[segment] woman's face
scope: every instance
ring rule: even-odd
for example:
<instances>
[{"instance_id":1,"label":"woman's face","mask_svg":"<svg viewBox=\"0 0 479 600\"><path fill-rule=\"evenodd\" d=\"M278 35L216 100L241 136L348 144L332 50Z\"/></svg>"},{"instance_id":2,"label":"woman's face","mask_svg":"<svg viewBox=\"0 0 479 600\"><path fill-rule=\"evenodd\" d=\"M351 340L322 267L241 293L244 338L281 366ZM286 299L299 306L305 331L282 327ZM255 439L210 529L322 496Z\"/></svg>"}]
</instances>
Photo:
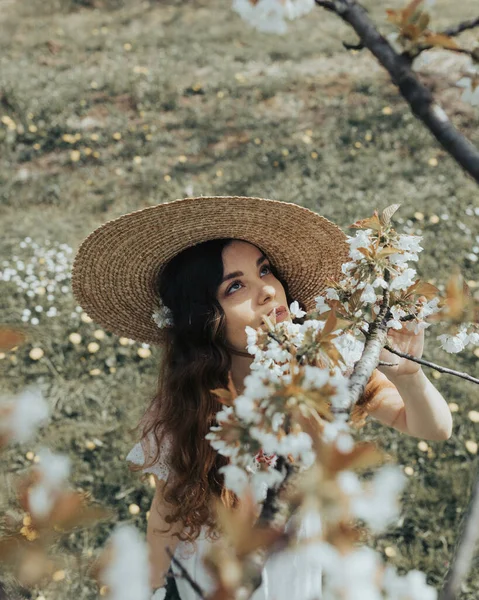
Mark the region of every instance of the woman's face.
<instances>
[{"instance_id":1,"label":"woman's face","mask_svg":"<svg viewBox=\"0 0 479 600\"><path fill-rule=\"evenodd\" d=\"M284 307L289 319L289 312L284 287L271 271L267 257L254 245L244 241L235 240L224 248L222 253L223 267L223 280L218 289L217 298L226 316L226 331L227 343L237 350L245 352L247 340L245 329L246 325L258 329L263 323L262 318L275 308Z\"/></svg>"}]
</instances>

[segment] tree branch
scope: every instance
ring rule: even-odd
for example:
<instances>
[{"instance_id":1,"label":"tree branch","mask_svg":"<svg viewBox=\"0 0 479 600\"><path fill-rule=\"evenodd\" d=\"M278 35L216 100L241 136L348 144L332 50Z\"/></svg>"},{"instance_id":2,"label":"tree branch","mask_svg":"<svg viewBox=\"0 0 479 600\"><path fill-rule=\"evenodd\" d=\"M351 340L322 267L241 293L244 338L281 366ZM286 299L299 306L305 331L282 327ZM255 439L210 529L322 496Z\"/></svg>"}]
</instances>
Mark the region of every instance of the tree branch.
<instances>
[{"instance_id":1,"label":"tree branch","mask_svg":"<svg viewBox=\"0 0 479 600\"><path fill-rule=\"evenodd\" d=\"M389 310L390 290L387 288L383 290L383 298L381 307L376 319L370 326L369 331L366 335L366 341L362 356L356 364L348 383L349 391L349 405L347 409L340 409L333 410L334 414L349 412L360 399L371 376L373 371L377 367L381 350L387 342L387 335L386 316ZM389 282L390 276L390 272L386 269L384 273L385 282Z\"/></svg>"},{"instance_id":2,"label":"tree branch","mask_svg":"<svg viewBox=\"0 0 479 600\"><path fill-rule=\"evenodd\" d=\"M439 35L444 35L450 37L454 37L466 30L472 29L479 26L479 16L477 18L462 22L455 26L452 26L440 32L435 32ZM432 49L434 46L429 45L419 46L412 54L410 51L406 51L401 55L408 56L412 59L415 58L424 51ZM356 44L356 45L343 42L344 47L349 50L362 50L365 46L361 43ZM455 51L465 53L472 55L470 51L463 49L456 49ZM448 48L448 50L454 51L452 48Z\"/></svg>"},{"instance_id":3,"label":"tree branch","mask_svg":"<svg viewBox=\"0 0 479 600\"><path fill-rule=\"evenodd\" d=\"M440 33L452 37L456 36L466 30L472 29L479 26L479 16L475 18L467 21L465 21L455 26L447 28Z\"/></svg>"},{"instance_id":4,"label":"tree branch","mask_svg":"<svg viewBox=\"0 0 479 600\"><path fill-rule=\"evenodd\" d=\"M462 378L472 382L473 383L479 384L479 379L472 376L467 373L458 371L441 366L421 358L416 357L399 351L386 344L384 348L390 352L400 357L405 358L412 361L417 363L434 369L439 372L454 375Z\"/></svg>"},{"instance_id":5,"label":"tree branch","mask_svg":"<svg viewBox=\"0 0 479 600\"><path fill-rule=\"evenodd\" d=\"M446 575L444 585L439 596L439 600L455 600L460 592L460 585L470 571L472 561L479 538L479 469L478 469L472 495L468 509L461 523L461 533L456 547L451 565Z\"/></svg>"},{"instance_id":6,"label":"tree branch","mask_svg":"<svg viewBox=\"0 0 479 600\"><path fill-rule=\"evenodd\" d=\"M390 75L393 82L409 104L413 113L430 131L446 151L455 159L457 163L479 183L479 152L472 143L468 140L453 126L445 112L435 101L429 89L420 82L412 70L410 58L396 53L390 44L379 32L363 8L354 0L336 0L332 3L321 0L316 0L316 4L336 13L346 22L352 26L364 46L368 48Z\"/></svg>"},{"instance_id":7,"label":"tree branch","mask_svg":"<svg viewBox=\"0 0 479 600\"><path fill-rule=\"evenodd\" d=\"M326 0L315 0L317 5L322 7L323 8L332 12L337 12L336 8L335 3L334 1Z\"/></svg>"}]
</instances>

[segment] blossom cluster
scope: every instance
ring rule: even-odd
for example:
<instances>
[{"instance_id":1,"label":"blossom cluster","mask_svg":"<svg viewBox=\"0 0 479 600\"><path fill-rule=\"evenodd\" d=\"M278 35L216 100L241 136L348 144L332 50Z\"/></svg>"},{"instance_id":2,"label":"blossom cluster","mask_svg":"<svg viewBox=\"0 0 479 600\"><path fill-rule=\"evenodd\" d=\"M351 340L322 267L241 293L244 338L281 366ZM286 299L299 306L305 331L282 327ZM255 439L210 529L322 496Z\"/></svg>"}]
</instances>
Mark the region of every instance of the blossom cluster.
<instances>
[{"instance_id":1,"label":"blossom cluster","mask_svg":"<svg viewBox=\"0 0 479 600\"><path fill-rule=\"evenodd\" d=\"M45 423L49 417L49 407L39 388L32 386L25 389L16 396L3 396L0 400L0 448L4 445L1 441L9 442L24 443L33 437L39 427Z\"/></svg>"},{"instance_id":2,"label":"blossom cluster","mask_svg":"<svg viewBox=\"0 0 479 600\"><path fill-rule=\"evenodd\" d=\"M18 246L25 256L13 255L10 261L4 259L0 273L0 281L13 283L27 300L27 305L23 309L21 320L32 325L38 325L47 318L59 316L58 306L58 297L71 293L71 262L73 250L68 244L46 241L44 247L30 237L25 237Z\"/></svg>"},{"instance_id":3,"label":"blossom cluster","mask_svg":"<svg viewBox=\"0 0 479 600\"><path fill-rule=\"evenodd\" d=\"M426 583L426 576L422 571L412 570L402 577L398 574L395 568L390 565L385 567L379 554L370 548L363 546L343 555L336 547L326 542L322 542L314 545L314 550L321 561L324 577L324 581L322 599L327 600L334 600L338 598L343 598L349 600L382 600L386 598L390 600L437 600L437 591Z\"/></svg>"},{"instance_id":4,"label":"blossom cluster","mask_svg":"<svg viewBox=\"0 0 479 600\"><path fill-rule=\"evenodd\" d=\"M70 458L65 454L52 452L48 447L41 447L36 454L36 464L34 469L18 480L16 494L25 513L20 522L21 531L12 531L0 539L6 549L11 540L20 549L5 556L4 566L11 560L18 580L26 586L42 583L57 559L51 552L53 537L72 526L90 520L94 521L106 514L98 508L88 509L80 500L82 494L68 490L68 480L70 473ZM112 600L148 600L152 597L149 582L148 551L143 535L134 526L122 524L115 528L101 553L97 563L92 564L92 573L99 583L105 585L100 594ZM45 424L49 416L49 406L38 387L30 386L15 396L0 397L0 450L8 444L24 443L35 437L39 428ZM36 543L34 554L25 546L23 537Z\"/></svg>"},{"instance_id":5,"label":"blossom cluster","mask_svg":"<svg viewBox=\"0 0 479 600\"><path fill-rule=\"evenodd\" d=\"M399 518L399 500L406 479L398 467L387 465L377 470L371 479L365 481L355 473L355 457L360 457L363 451L361 445L355 442L350 420L346 417L349 406L348 378L363 353L364 343L360 337L367 336L371 326L381 313L388 328L400 330L405 327L417 335L447 312L447 299L440 299L438 289L417 279L416 271L412 266L422 249L420 236L399 234L389 224L396 205L384 212L354 224L359 230L354 237L348 237L350 260L343 265L341 280L331 282L322 295L315 298L316 309L307 314L294 301L289 308L291 320L276 323L265 317L265 326L257 329L246 328L247 350L253 357L250 374L245 378L243 394L230 397L223 392L224 407L217 415L217 422L206 437L218 452L229 458L229 464L221 469L227 487L245 499L249 492L257 503L264 501L268 488L277 489L285 475L274 467L279 457L295 463L301 479L295 481L300 507L316 507L317 519L326 522L329 532L297 551L319 555L324 576L323 597L329 599L341 597L353 600L358 596L372 600L383 598L435 599L438 593L426 583L425 575L417 570L400 577L393 568L383 566L380 556L368 548L356 548L352 532L350 542L341 551L327 540L334 539L334 527L345 536L342 526L353 519L363 523L374 533L381 532ZM265 454L270 456L268 461L257 460Z\"/></svg>"},{"instance_id":6,"label":"blossom cluster","mask_svg":"<svg viewBox=\"0 0 479 600\"><path fill-rule=\"evenodd\" d=\"M344 414L349 405L348 378L363 353L364 343L360 337L367 333L383 307L387 328L398 329L405 327L417 334L429 326L428 318L444 310L445 304L436 294L440 291L430 284L421 282L411 264L422 250L420 236L398 233L391 227L391 218L398 206L393 204L379 216L376 212L372 217L353 224L359 231L348 239L350 260L342 265L342 280L332 282L323 295L316 297L316 310L306 314L296 301L291 304L289 314L296 319L304 319L301 324L289 320L275 324L265 317L266 328L253 329L246 326L248 352L254 357L243 393L217 414L217 423L206 437L215 449L230 458L230 464L223 469L227 486L240 495L249 483L257 500L262 501L269 483L271 488L278 484L279 475L272 464L257 464L256 455L261 452L294 460L301 469L306 469L316 460L311 437L302 428L303 419L317 413L322 420L322 439L331 443L352 444L344 419L338 420L334 415ZM444 340L444 335L438 337L446 349L450 349L455 341ZM473 344L478 333L462 334Z\"/></svg>"},{"instance_id":7,"label":"blossom cluster","mask_svg":"<svg viewBox=\"0 0 479 600\"><path fill-rule=\"evenodd\" d=\"M244 392L217 414L217 424L206 437L217 451L230 458L230 463L219 470L225 477L225 486L241 497L250 491L255 502L260 503L265 499L268 488L276 489L283 481L283 474L274 468L279 455L295 462L303 479L299 482L298 493L302 493L302 507L315 507L311 513L320 530L313 534L305 523L311 516L303 515L301 528L307 530L306 543L294 549L302 563L321 566L323 576L322 597L332 600L336 598L379 600L384 597L391 599L436 600L436 590L428 585L424 573L415 570L401 577L392 566L385 567L379 554L370 548L351 545L340 550L321 533L323 520L331 531L340 530L350 519L357 519L376 533L397 522L400 515L400 497L405 485L405 477L398 466L386 465L378 469L370 480L364 481L353 471L355 458L363 453L362 447L355 443L349 424L344 416L333 416L329 409L344 407L348 394L346 373L350 371L362 353L362 346L351 332L338 329L322 337L323 344L330 344L339 351L328 356L324 350L316 355L306 352L307 347L320 339L328 322L309 317L303 324L286 321L275 324L266 319L267 331L247 328L248 350L254 357L250 374L246 378ZM319 418L320 446L301 426L314 412ZM290 315L300 318L306 315L295 301L290 307ZM322 362L322 367L298 362L298 356L307 357L309 361ZM265 462L256 460L258 451L277 459ZM285 553L275 560L289 562L291 554ZM331 490L335 490L335 500L331 499Z\"/></svg>"},{"instance_id":8,"label":"blossom cluster","mask_svg":"<svg viewBox=\"0 0 479 600\"><path fill-rule=\"evenodd\" d=\"M119 365L123 364L127 356L135 355L142 359L147 359L153 354L149 344L137 342L125 337L116 338L108 332L96 327L92 319L80 306L76 305L71 286L71 277L73 250L69 245L49 240L35 240L28 236L21 240L14 249L9 259L0 262L0 285L4 290L4 295L10 299L8 322L23 322L21 329L28 328L34 329L51 324L52 320L65 324L69 332L65 341L64 354L74 359L75 367L71 362L68 366L71 376L79 366L82 373L86 371L93 377L116 372ZM47 354L47 349L40 344L32 347L28 355L32 361L45 361L51 371L55 366L55 357ZM18 364L15 346L9 358L13 364ZM6 358L6 352L0 352L0 361ZM84 354L79 363L78 356L80 352ZM134 346L129 353L124 348Z\"/></svg>"},{"instance_id":9,"label":"blossom cluster","mask_svg":"<svg viewBox=\"0 0 479 600\"><path fill-rule=\"evenodd\" d=\"M248 352L254 356L250 374L244 380L244 392L216 414L217 425L212 427L206 437L218 452L230 458L230 464L222 468L226 485L240 496L250 483L255 498L259 503L264 499L267 489L280 483L282 479L278 471L274 469L275 461L269 463L256 460L258 452L292 460L302 469L307 469L316 459L311 437L300 425L301 420L318 414L322 417L324 438L334 442L341 433L341 444L349 446L352 442L344 420L334 420L331 410L346 408L348 400L347 374L361 355L364 344L355 338L351 333L338 330L324 337L324 344L316 342L326 327L326 321L310 318L300 325L289 320L276 324L268 323L269 331L246 328L248 339ZM289 309L292 315L301 316L305 314L294 301ZM302 364L297 360L300 355L307 360ZM335 356L330 358L328 350Z\"/></svg>"},{"instance_id":10,"label":"blossom cluster","mask_svg":"<svg viewBox=\"0 0 479 600\"><path fill-rule=\"evenodd\" d=\"M355 236L348 236L349 252L350 260L342 265L342 272L345 277L326 290L324 296L317 299L317 310L323 311L335 306L343 317L351 321L357 330L363 329L368 330L369 322L375 319L383 303L385 290L390 293L389 304L390 318L387 325L395 329L401 329L402 325L399 319L406 316L414 317L405 324L408 329L416 333L429 325L424 319L439 310L439 298L424 302L414 298L412 292L423 290L424 286L414 289L417 284L417 271L409 264L418 260L418 253L422 251L420 236L397 233L387 222L380 219L376 213L372 218L357 222L353 226L359 228ZM428 287L435 292L439 291L432 286ZM337 301L334 305L330 301Z\"/></svg>"},{"instance_id":11,"label":"blossom cluster","mask_svg":"<svg viewBox=\"0 0 479 600\"><path fill-rule=\"evenodd\" d=\"M341 317L350 321L355 334L369 330L369 323L375 319L383 303L385 291L389 296L386 327L398 330L404 328L417 334L432 324L427 319L436 314L436 320L442 319L447 320L448 314L448 305L447 298L441 298L439 290L434 286L418 279L416 269L410 264L418 261L418 254L423 250L420 236L399 233L392 228L389 220L384 214L380 217L375 213L373 217L353 224L358 230L355 236L348 236L349 254L350 260L342 265L343 279L326 289L323 295L316 298L316 310L321 314L334 308ZM458 352L468 347L476 347L479 343L479 332L476 322L462 323L455 333L437 335L442 348L448 352Z\"/></svg>"}]
</instances>

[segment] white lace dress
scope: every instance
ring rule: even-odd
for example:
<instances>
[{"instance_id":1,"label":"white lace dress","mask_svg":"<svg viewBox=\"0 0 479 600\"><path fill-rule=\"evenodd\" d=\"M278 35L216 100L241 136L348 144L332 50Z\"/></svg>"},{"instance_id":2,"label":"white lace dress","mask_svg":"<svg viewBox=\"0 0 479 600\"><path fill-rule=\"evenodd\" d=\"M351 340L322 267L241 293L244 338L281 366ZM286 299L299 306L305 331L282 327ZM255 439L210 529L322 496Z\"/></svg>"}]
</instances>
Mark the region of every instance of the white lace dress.
<instances>
[{"instance_id":1,"label":"white lace dress","mask_svg":"<svg viewBox=\"0 0 479 600\"><path fill-rule=\"evenodd\" d=\"M253 595L252 600L317 600L321 598L321 571L316 543L311 543L298 550L287 549L267 559L262 575L263 582ZM190 542L179 542L174 555L208 596L214 589L214 583L202 562L202 558L214 544L220 544L222 540L212 541L207 538L203 529L194 547ZM161 448L159 460L151 467L142 471L155 474L159 479L166 480L169 472L168 459L170 445L166 440ZM309 538L319 533L321 526L317 515L312 513L304 517L298 528L298 539ZM198 600L197 595L186 580L176 575L175 580L181 600ZM145 461L142 445L137 443L127 455L126 460L141 466ZM155 449L153 438L150 436L150 447ZM292 526L292 519L287 523L287 528ZM173 572L178 573L174 567Z\"/></svg>"}]
</instances>

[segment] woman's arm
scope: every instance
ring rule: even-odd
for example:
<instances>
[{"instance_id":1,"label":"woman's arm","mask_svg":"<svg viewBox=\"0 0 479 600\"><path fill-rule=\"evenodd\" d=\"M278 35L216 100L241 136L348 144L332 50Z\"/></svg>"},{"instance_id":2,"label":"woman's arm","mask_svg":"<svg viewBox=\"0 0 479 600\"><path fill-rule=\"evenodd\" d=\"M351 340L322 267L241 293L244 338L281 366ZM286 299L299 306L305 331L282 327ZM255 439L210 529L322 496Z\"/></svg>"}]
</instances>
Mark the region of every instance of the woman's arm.
<instances>
[{"instance_id":1,"label":"woman's arm","mask_svg":"<svg viewBox=\"0 0 479 600\"><path fill-rule=\"evenodd\" d=\"M167 546L173 554L180 540L176 537L174 537L174 533L179 533L182 529L182 523L174 523L169 533L160 533L171 526L165 522L165 517L172 513L169 505L164 502L164 490L166 483L153 475L156 484L156 488L150 509L147 525L147 534L146 538L149 554L150 578L150 587L153 589L166 585L166 580L165 576L171 563L171 559L166 550Z\"/></svg>"},{"instance_id":2,"label":"woman's arm","mask_svg":"<svg viewBox=\"0 0 479 600\"><path fill-rule=\"evenodd\" d=\"M381 422L411 436L436 441L447 440L452 434L452 415L444 398L426 376L421 368L417 372L391 377L387 377L378 371L377 376L381 378L385 384L390 382L394 384L394 388L385 386L377 392L377 396L374 400L374 408L368 413Z\"/></svg>"}]
</instances>

